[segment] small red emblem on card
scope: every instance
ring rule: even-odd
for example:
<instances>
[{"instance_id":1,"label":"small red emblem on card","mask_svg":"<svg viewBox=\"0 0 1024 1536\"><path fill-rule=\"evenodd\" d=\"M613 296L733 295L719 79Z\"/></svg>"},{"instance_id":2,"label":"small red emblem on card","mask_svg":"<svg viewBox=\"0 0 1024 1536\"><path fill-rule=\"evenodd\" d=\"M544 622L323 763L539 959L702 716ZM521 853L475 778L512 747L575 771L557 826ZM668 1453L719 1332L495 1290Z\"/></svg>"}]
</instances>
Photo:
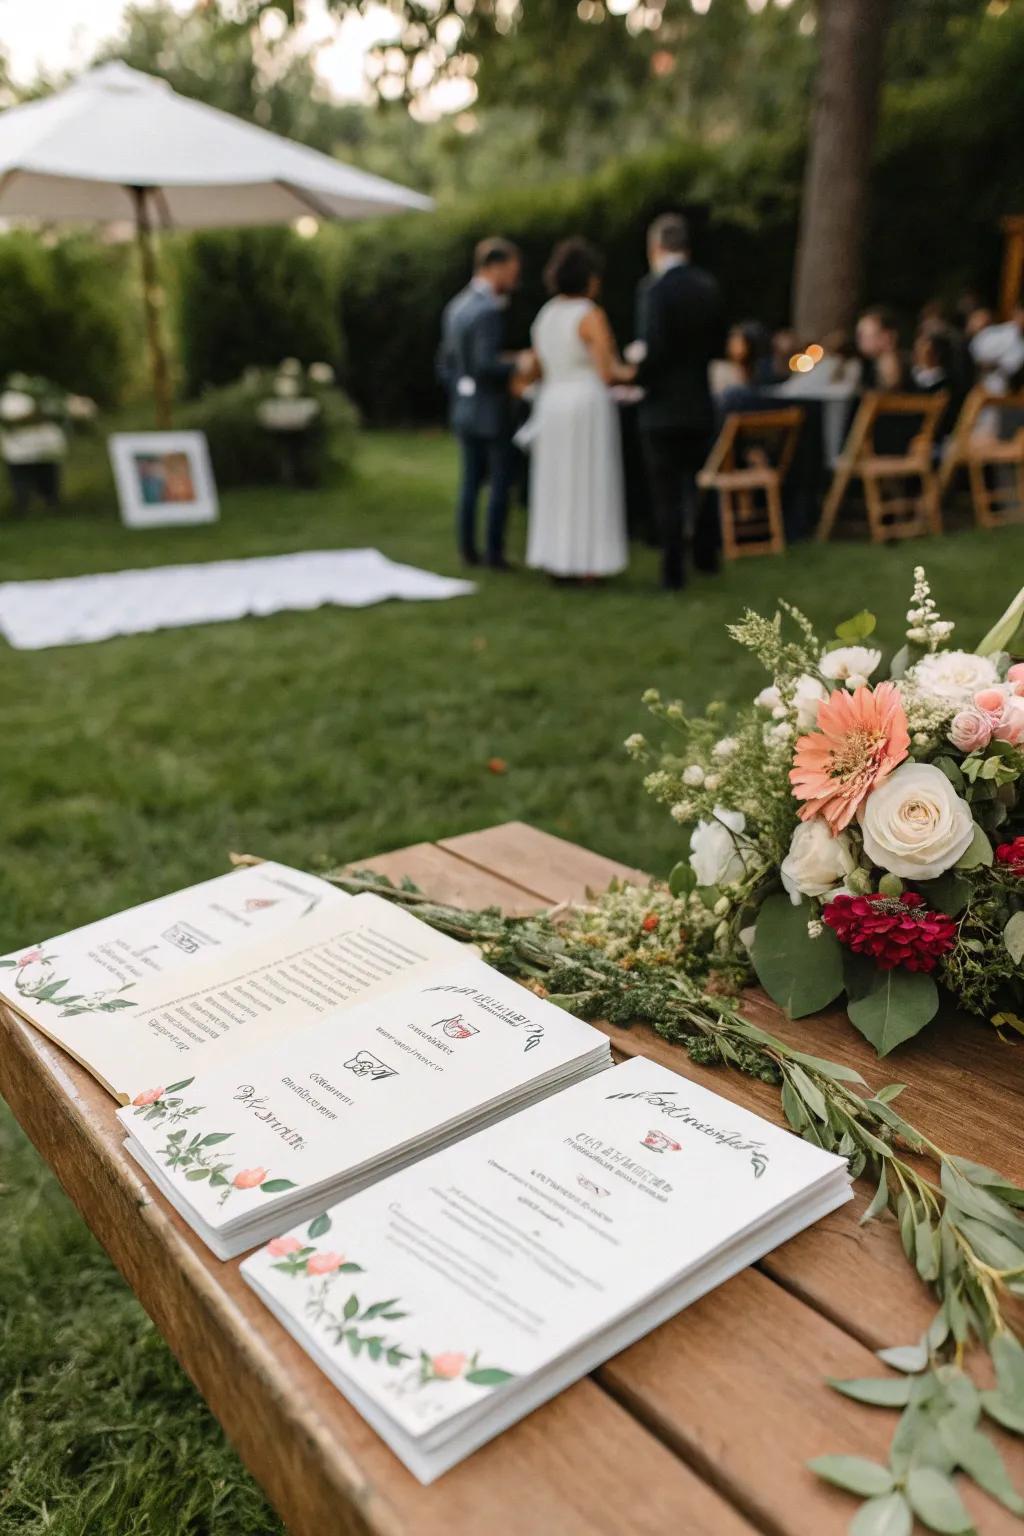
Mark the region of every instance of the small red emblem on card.
<instances>
[{"instance_id":1,"label":"small red emblem on card","mask_svg":"<svg viewBox=\"0 0 1024 1536\"><path fill-rule=\"evenodd\" d=\"M659 1130L649 1130L643 1140L643 1145L649 1149L660 1153L667 1151L681 1151L681 1144Z\"/></svg>"}]
</instances>

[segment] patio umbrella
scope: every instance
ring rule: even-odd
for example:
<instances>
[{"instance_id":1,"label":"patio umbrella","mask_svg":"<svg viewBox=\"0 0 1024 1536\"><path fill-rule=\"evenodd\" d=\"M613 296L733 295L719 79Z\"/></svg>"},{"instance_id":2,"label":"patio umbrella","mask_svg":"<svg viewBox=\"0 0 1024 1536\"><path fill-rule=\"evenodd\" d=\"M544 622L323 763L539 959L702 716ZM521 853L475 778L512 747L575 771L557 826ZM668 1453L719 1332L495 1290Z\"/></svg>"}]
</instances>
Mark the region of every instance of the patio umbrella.
<instances>
[{"instance_id":1,"label":"patio umbrella","mask_svg":"<svg viewBox=\"0 0 1024 1536\"><path fill-rule=\"evenodd\" d=\"M203 229L290 222L304 213L324 218L355 219L434 206L429 198L176 93L167 82L114 61L87 72L63 92L0 112L0 217L81 223L134 222L141 260L146 318L159 426L170 422L170 380L160 321L160 302L153 234L155 228Z\"/></svg>"}]
</instances>

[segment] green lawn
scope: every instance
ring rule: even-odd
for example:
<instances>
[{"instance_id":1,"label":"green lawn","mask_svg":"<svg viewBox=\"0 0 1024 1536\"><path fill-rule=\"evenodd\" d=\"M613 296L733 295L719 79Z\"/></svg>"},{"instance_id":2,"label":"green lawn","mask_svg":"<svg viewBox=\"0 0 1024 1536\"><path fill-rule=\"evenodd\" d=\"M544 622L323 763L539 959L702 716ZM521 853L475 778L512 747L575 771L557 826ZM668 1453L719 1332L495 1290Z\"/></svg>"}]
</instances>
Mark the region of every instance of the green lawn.
<instances>
[{"instance_id":1,"label":"green lawn","mask_svg":"<svg viewBox=\"0 0 1024 1536\"><path fill-rule=\"evenodd\" d=\"M826 626L865 606L891 617L882 637L897 644L914 562L925 560L941 608L971 645L1024 581L1024 528L879 549L857 544L802 545L778 560L749 560L675 598L654 591L655 558L641 549L628 576L601 590L555 588L538 576L482 574L479 596L445 603L289 614L32 654L0 649L0 690L6 722L0 801L0 951L221 871L232 848L315 867L516 817L662 873L680 853L673 824L644 798L620 742L644 723L638 695L650 684L699 704L715 693L741 701L762 683L755 663L732 645L722 626L747 604L768 608L785 595ZM0 1530L54 1536L257 1536L280 1529L145 1318L8 1117L0 1120ZM218 527L132 534L120 529L97 447L72 474L67 512L18 524L0 521L0 580L326 547L375 545L391 556L442 571L457 570L449 532L454 453L443 437L367 436L354 477L319 493L253 492L227 495ZM487 770L493 756L508 761L505 776Z\"/></svg>"}]
</instances>

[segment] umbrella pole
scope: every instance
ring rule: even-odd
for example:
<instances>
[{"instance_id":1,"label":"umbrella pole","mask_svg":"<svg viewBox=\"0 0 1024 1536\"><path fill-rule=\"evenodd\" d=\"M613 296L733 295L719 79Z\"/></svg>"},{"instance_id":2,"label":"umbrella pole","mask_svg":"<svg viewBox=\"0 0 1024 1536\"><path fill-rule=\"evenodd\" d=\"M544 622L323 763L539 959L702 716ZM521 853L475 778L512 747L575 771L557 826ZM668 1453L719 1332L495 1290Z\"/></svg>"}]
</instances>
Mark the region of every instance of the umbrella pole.
<instances>
[{"instance_id":1,"label":"umbrella pole","mask_svg":"<svg viewBox=\"0 0 1024 1536\"><path fill-rule=\"evenodd\" d=\"M146 187L132 187L131 191L135 205L137 241L140 259L147 338L151 364L157 428L167 430L172 426L170 373L161 320L162 293L159 279L152 225L150 219Z\"/></svg>"}]
</instances>

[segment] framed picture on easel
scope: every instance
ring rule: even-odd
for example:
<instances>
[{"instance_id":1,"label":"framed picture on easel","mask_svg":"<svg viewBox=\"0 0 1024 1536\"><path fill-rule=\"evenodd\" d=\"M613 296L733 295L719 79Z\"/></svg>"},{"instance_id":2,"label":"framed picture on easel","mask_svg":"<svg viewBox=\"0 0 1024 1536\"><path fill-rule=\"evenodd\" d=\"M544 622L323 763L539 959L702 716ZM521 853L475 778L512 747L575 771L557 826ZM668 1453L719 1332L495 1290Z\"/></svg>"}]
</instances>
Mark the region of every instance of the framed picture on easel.
<instances>
[{"instance_id":1,"label":"framed picture on easel","mask_svg":"<svg viewBox=\"0 0 1024 1536\"><path fill-rule=\"evenodd\" d=\"M203 433L190 431L116 433L109 438L109 448L118 494L121 518L127 527L140 528L207 523L218 520L219 507L206 438Z\"/></svg>"}]
</instances>

